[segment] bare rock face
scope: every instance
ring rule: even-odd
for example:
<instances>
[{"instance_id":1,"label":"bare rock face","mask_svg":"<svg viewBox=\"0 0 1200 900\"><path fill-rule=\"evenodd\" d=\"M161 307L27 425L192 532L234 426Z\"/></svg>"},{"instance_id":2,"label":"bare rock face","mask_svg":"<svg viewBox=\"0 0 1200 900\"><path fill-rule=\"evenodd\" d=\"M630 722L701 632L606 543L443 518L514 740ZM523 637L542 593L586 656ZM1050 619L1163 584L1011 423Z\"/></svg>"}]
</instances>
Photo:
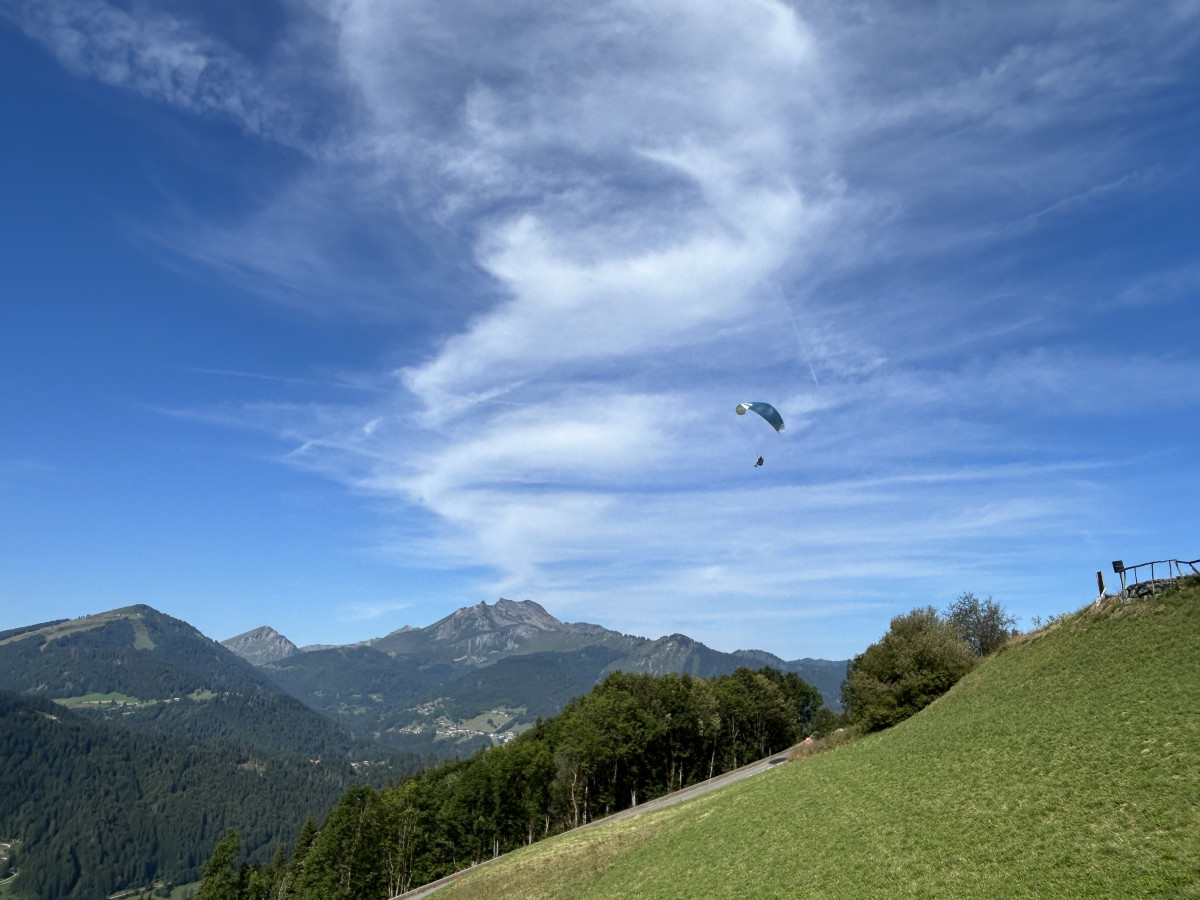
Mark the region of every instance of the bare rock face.
<instances>
[{"instance_id":1,"label":"bare rock face","mask_svg":"<svg viewBox=\"0 0 1200 900\"><path fill-rule=\"evenodd\" d=\"M254 665L259 666L280 660L298 652L297 646L284 636L267 626L263 626L220 642L226 648Z\"/></svg>"},{"instance_id":2,"label":"bare rock face","mask_svg":"<svg viewBox=\"0 0 1200 900\"><path fill-rule=\"evenodd\" d=\"M483 602L474 606L462 608L430 626L427 630L434 640L455 642L468 638L505 632L511 632L522 637L527 637L539 631L555 632L565 630L562 622L548 613L538 604L532 601L512 601L501 597L492 607Z\"/></svg>"},{"instance_id":3,"label":"bare rock face","mask_svg":"<svg viewBox=\"0 0 1200 900\"><path fill-rule=\"evenodd\" d=\"M501 597L492 607L483 601L475 606L462 608L423 630L429 640L454 647L457 660L481 665L496 655L514 652L541 634L568 632L569 628L534 601L512 601Z\"/></svg>"}]
</instances>

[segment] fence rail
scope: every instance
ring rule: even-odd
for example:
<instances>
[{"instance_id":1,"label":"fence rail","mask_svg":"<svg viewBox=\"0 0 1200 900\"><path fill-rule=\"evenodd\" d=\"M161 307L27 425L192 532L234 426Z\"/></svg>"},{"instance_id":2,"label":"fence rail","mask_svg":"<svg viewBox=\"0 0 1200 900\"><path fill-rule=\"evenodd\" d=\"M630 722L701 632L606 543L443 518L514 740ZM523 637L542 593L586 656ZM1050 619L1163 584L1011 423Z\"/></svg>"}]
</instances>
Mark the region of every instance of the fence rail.
<instances>
[{"instance_id":1,"label":"fence rail","mask_svg":"<svg viewBox=\"0 0 1200 900\"><path fill-rule=\"evenodd\" d=\"M1121 591L1123 595L1140 585L1149 584L1151 592L1156 592L1160 582L1169 582L1188 574L1200 575L1200 570L1196 567L1200 563L1200 559L1192 560L1165 559L1137 564L1132 566L1125 566L1122 561L1118 560L1112 562L1114 572L1121 577ZM1139 574L1139 570L1149 570L1149 579L1143 579ZM1191 572L1184 572L1185 565ZM1160 576L1164 569L1155 567L1165 567L1165 573Z\"/></svg>"}]
</instances>

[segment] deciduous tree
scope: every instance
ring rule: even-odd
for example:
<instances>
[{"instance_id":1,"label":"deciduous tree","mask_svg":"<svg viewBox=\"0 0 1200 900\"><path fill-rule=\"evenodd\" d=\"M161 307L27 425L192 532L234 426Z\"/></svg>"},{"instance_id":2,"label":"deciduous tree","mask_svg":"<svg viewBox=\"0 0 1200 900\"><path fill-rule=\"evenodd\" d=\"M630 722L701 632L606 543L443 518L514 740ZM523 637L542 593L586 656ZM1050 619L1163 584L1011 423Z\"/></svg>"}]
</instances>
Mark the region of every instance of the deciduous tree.
<instances>
[{"instance_id":1,"label":"deciduous tree","mask_svg":"<svg viewBox=\"0 0 1200 900\"><path fill-rule=\"evenodd\" d=\"M977 656L986 656L1002 645L1011 635L1016 619L1006 613L1004 609L990 597L981 602L972 592L963 592L946 610L945 617L955 628L960 638L972 648Z\"/></svg>"}]
</instances>

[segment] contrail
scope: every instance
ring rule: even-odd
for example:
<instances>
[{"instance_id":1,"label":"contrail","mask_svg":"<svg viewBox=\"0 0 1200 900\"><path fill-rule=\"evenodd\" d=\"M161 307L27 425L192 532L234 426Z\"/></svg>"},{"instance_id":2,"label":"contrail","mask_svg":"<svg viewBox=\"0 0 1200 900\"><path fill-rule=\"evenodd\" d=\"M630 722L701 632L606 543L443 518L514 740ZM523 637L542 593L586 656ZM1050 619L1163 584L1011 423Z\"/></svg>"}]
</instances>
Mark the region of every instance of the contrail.
<instances>
[{"instance_id":1,"label":"contrail","mask_svg":"<svg viewBox=\"0 0 1200 900\"><path fill-rule=\"evenodd\" d=\"M820 387L820 383L806 351L804 342L800 332L791 307L783 290L777 288L778 294L786 309L803 359L816 386Z\"/></svg>"},{"instance_id":2,"label":"contrail","mask_svg":"<svg viewBox=\"0 0 1200 900\"><path fill-rule=\"evenodd\" d=\"M225 369L190 366L181 366L182 370L201 374L263 380L282 383L348 388L359 390L369 389L343 381L329 380L322 380Z\"/></svg>"}]
</instances>

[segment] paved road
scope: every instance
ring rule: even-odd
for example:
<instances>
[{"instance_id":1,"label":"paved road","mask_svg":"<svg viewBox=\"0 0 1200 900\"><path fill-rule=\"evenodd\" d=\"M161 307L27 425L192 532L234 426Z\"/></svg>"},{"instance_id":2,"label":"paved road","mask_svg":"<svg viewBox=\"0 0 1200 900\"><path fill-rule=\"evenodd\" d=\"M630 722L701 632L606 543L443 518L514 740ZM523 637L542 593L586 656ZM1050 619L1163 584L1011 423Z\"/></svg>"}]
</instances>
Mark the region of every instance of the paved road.
<instances>
[{"instance_id":1,"label":"paved road","mask_svg":"<svg viewBox=\"0 0 1200 900\"><path fill-rule=\"evenodd\" d=\"M787 750L705 781L580 826L578 830L600 826L660 809L696 797L767 770L787 760ZM477 865L450 875L398 896L391 900L419 900L456 881L465 874L478 869ZM478 865L484 865L493 860L487 860Z\"/></svg>"},{"instance_id":2,"label":"paved road","mask_svg":"<svg viewBox=\"0 0 1200 900\"><path fill-rule=\"evenodd\" d=\"M6 885L15 879L19 873L16 869L11 869L11 875L6 876L2 866L0 866L0 886ZM11 843L0 842L0 848L4 848L0 853L0 863L7 863L12 845Z\"/></svg>"}]
</instances>

